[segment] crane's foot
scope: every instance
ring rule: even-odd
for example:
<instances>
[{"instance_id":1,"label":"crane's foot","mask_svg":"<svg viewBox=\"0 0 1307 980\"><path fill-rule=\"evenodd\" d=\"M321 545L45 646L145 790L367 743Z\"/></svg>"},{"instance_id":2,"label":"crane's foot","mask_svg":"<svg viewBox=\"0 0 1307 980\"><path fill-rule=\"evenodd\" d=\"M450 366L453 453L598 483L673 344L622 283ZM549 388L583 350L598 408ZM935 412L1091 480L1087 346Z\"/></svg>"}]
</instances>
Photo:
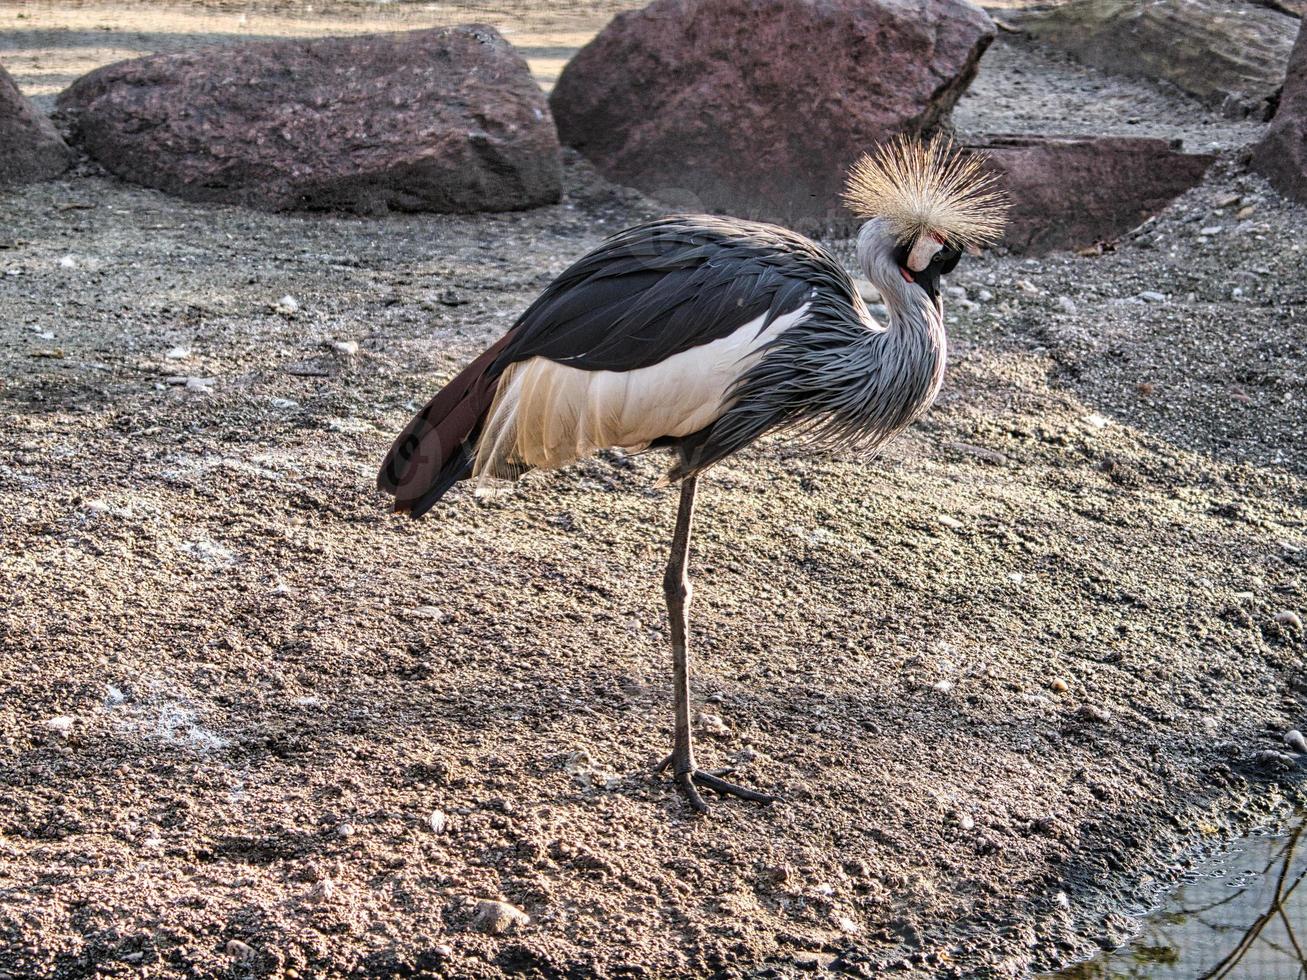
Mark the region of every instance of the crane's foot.
<instances>
[{"instance_id":1,"label":"crane's foot","mask_svg":"<svg viewBox=\"0 0 1307 980\"><path fill-rule=\"evenodd\" d=\"M694 810L701 813L708 812L708 806L699 791L696 784L706 787L721 795L728 795L765 804L776 802L778 798L727 781L719 777L732 771L728 770L706 771L693 767L682 768L678 766L675 773L675 781ZM673 764L675 757L674 753L663 760L655 769L655 773L662 773L668 766Z\"/></svg>"}]
</instances>

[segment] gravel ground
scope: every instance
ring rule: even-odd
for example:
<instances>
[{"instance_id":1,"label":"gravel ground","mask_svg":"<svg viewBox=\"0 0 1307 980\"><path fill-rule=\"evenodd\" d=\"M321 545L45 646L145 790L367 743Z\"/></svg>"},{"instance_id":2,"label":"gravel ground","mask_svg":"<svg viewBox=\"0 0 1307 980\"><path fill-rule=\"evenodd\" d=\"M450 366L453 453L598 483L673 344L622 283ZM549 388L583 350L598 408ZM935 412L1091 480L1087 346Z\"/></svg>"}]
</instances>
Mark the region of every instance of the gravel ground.
<instances>
[{"instance_id":1,"label":"gravel ground","mask_svg":"<svg viewBox=\"0 0 1307 980\"><path fill-rule=\"evenodd\" d=\"M659 585L676 493L652 488L662 460L608 454L563 473L534 475L488 503L458 489L423 523L391 519L371 484L375 465L412 409L493 337L577 254L657 207L568 158L566 202L531 213L472 217L275 216L177 201L82 170L66 179L7 193L0 239L0 588L0 976L790 976L827 967L858 975L1017 976L1091 954L1197 854L1299 799L1297 768L1281 736L1306 724L1303 616L1307 567L1303 245L1307 216L1240 169L1238 147L1254 134L1165 92L1107 80L1004 40L991 53L958 122L969 131L1065 131L1072 107L1099 106L1089 128L1116 131L1130 101L1088 94L1141 92L1154 133L1227 150L1205 183L1106 255L967 260L953 280L950 381L934 413L878 459L820 458L772 441L717 468L703 486L695 557L697 682L703 759L785 799L766 809L723 800L702 820L651 769L670 739L669 682ZM0 33L0 59L19 48L57 64L74 33ZM484 900L508 901L531 917L525 926L477 909ZM76 20L86 9L41 7L31 15Z\"/></svg>"}]
</instances>

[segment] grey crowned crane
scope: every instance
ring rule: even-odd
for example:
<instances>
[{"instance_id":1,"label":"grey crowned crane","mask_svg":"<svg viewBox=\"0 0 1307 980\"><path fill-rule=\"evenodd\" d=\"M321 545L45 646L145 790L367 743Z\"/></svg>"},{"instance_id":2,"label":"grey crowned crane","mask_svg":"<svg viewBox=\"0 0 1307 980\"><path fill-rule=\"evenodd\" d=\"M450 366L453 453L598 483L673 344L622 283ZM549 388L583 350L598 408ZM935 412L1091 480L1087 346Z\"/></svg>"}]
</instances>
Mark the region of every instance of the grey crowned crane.
<instances>
[{"instance_id":1,"label":"grey crowned crane","mask_svg":"<svg viewBox=\"0 0 1307 980\"><path fill-rule=\"evenodd\" d=\"M674 749L657 770L671 765L676 781L696 811L707 810L697 786L766 803L773 799L696 767L690 723L687 563L698 475L771 431L803 435L817 445L865 451L874 450L924 413L943 382L946 348L939 283L956 265L964 248L993 241L1001 231L1006 204L977 157L959 157L948 143L897 139L861 159L849 173L845 202L866 220L857 237L857 262L885 300L889 323L874 320L848 274L830 254L805 237L773 225L706 215L679 215L620 231L573 264L548 286L508 332L445 386L405 427L381 466L377 486L395 497L395 511L420 518L458 481L516 479L533 468L560 468L606 446L635 451L667 446L674 456L666 481L681 483L679 508L664 584L673 651Z\"/></svg>"}]
</instances>

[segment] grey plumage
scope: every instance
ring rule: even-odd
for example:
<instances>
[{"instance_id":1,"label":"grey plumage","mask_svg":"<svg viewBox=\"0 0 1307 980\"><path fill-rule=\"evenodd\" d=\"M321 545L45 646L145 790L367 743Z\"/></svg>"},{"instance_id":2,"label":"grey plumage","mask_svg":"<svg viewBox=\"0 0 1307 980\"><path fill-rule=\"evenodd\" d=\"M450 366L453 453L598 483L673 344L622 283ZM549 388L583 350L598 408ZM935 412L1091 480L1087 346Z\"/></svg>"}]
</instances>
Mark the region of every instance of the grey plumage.
<instances>
[{"instance_id":1,"label":"grey plumage","mask_svg":"<svg viewBox=\"0 0 1307 980\"><path fill-rule=\"evenodd\" d=\"M826 270L803 299L810 305L805 317L770 343L761 361L741 376L728 395L729 408L708 429L680 441L680 457L667 477L673 481L699 472L774 430L794 430L822 448L871 452L919 417L932 403L942 383L946 357L946 341L940 308L925 292L902 280L895 257L896 241L882 220L865 223L858 239L858 261L880 287L892 317L886 326L875 322L843 269Z\"/></svg>"}]
</instances>

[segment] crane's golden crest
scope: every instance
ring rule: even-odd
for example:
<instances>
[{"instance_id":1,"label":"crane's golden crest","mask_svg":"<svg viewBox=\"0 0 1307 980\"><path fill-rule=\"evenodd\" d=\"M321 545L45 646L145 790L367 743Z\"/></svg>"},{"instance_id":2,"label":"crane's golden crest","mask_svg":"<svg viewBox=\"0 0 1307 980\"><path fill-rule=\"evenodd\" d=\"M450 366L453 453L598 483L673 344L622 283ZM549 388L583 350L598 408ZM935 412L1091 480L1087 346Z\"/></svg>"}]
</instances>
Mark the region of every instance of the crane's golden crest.
<instances>
[{"instance_id":1,"label":"crane's golden crest","mask_svg":"<svg viewBox=\"0 0 1307 980\"><path fill-rule=\"evenodd\" d=\"M997 175L984 169L982 155L957 153L951 140L939 136L928 142L901 136L882 144L873 154L864 154L850 170L843 197L850 210L863 217L879 217L888 221L901 244L913 243L923 235L933 235L958 248L994 243L1002 235L1009 199L997 186Z\"/></svg>"}]
</instances>

